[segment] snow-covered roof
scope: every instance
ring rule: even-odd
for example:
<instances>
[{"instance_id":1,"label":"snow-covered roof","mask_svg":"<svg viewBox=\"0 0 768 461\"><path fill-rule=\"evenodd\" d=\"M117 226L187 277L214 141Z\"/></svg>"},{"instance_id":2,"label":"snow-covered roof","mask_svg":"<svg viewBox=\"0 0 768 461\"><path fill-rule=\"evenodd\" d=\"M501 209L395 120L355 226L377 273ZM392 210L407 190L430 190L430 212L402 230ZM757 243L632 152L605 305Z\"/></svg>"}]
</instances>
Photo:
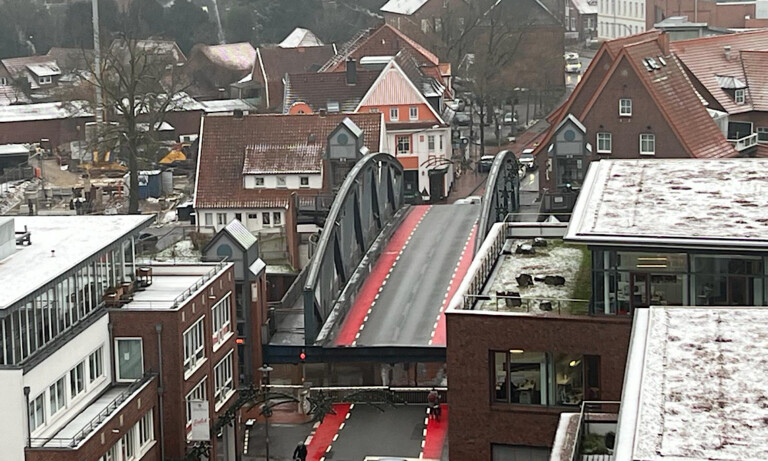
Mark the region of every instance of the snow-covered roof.
<instances>
[{"instance_id":1,"label":"snow-covered roof","mask_svg":"<svg viewBox=\"0 0 768 461\"><path fill-rule=\"evenodd\" d=\"M229 99L225 100L199 101L206 113L229 112L236 110L250 111L255 109L250 105L241 99Z\"/></svg>"},{"instance_id":2,"label":"snow-covered roof","mask_svg":"<svg viewBox=\"0 0 768 461\"><path fill-rule=\"evenodd\" d=\"M17 246L14 254L0 262L0 310L5 309L20 299L76 266L82 262L133 232L137 232L151 223L153 216L141 215L122 215L118 216L22 216L14 217L16 231L22 231L26 227L31 234L31 245ZM51 250L55 251L52 257Z\"/></svg>"},{"instance_id":3,"label":"snow-covered roof","mask_svg":"<svg viewBox=\"0 0 768 461\"><path fill-rule=\"evenodd\" d=\"M429 0L390 0L379 9L384 12L406 15L411 15L420 9Z\"/></svg>"},{"instance_id":4,"label":"snow-covered roof","mask_svg":"<svg viewBox=\"0 0 768 461\"><path fill-rule=\"evenodd\" d=\"M571 0L571 2L581 15L596 14L598 13L598 8L596 0Z\"/></svg>"},{"instance_id":5,"label":"snow-covered roof","mask_svg":"<svg viewBox=\"0 0 768 461\"><path fill-rule=\"evenodd\" d=\"M195 263L188 264L152 264L153 273L152 284L144 290L135 292L132 301L122 306L122 310L164 310L175 309L182 305L184 300L195 296L213 283L219 274L230 267L233 263L226 263L222 265L215 263Z\"/></svg>"},{"instance_id":6,"label":"snow-covered roof","mask_svg":"<svg viewBox=\"0 0 768 461\"><path fill-rule=\"evenodd\" d=\"M60 75L61 71L58 65L54 61L49 63L31 64L26 65L27 69L39 77Z\"/></svg>"},{"instance_id":7,"label":"snow-covered roof","mask_svg":"<svg viewBox=\"0 0 768 461\"><path fill-rule=\"evenodd\" d=\"M768 206L768 158L735 158L731 159L680 159L604 160L592 163L577 201L565 240L593 244L629 245L650 244L684 247L737 247L751 249L764 249L768 241L768 220L761 211Z\"/></svg>"},{"instance_id":8,"label":"snow-covered roof","mask_svg":"<svg viewBox=\"0 0 768 461\"><path fill-rule=\"evenodd\" d=\"M0 145L0 156L7 155L18 155L29 154L31 150L29 145L23 144L6 144L4 145Z\"/></svg>"},{"instance_id":9,"label":"snow-covered roof","mask_svg":"<svg viewBox=\"0 0 768 461\"><path fill-rule=\"evenodd\" d=\"M768 337L764 326L768 321L768 309L757 307L663 307L636 310L617 432L615 459L651 461L743 460L768 460L768 407L765 403L768 395L768 362L764 358L764 351L768 349Z\"/></svg>"},{"instance_id":10,"label":"snow-covered roof","mask_svg":"<svg viewBox=\"0 0 768 461\"><path fill-rule=\"evenodd\" d=\"M297 27L277 46L284 48L310 47L315 46L323 46L324 44L314 33L307 29Z\"/></svg>"},{"instance_id":11,"label":"snow-covered roof","mask_svg":"<svg viewBox=\"0 0 768 461\"><path fill-rule=\"evenodd\" d=\"M743 89L747 87L747 85L737 77L729 76L716 75L715 77L720 88L725 89Z\"/></svg>"},{"instance_id":12,"label":"snow-covered roof","mask_svg":"<svg viewBox=\"0 0 768 461\"><path fill-rule=\"evenodd\" d=\"M11 122L66 119L77 117L87 117L94 116L87 101L72 101L67 103L57 102L20 105L12 105L0 107L0 123Z\"/></svg>"}]
</instances>

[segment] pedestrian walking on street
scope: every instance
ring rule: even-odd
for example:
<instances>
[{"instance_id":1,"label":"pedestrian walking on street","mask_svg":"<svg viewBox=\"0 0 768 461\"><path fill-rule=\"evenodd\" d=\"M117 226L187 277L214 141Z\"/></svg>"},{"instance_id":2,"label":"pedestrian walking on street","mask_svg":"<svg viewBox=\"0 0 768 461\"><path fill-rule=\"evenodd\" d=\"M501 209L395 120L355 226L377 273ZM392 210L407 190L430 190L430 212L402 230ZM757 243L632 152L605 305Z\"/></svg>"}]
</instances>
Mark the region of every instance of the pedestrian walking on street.
<instances>
[{"instance_id":1,"label":"pedestrian walking on street","mask_svg":"<svg viewBox=\"0 0 768 461\"><path fill-rule=\"evenodd\" d=\"M305 442L299 442L293 454L294 461L306 461L306 458L308 453L307 448L304 443Z\"/></svg>"}]
</instances>

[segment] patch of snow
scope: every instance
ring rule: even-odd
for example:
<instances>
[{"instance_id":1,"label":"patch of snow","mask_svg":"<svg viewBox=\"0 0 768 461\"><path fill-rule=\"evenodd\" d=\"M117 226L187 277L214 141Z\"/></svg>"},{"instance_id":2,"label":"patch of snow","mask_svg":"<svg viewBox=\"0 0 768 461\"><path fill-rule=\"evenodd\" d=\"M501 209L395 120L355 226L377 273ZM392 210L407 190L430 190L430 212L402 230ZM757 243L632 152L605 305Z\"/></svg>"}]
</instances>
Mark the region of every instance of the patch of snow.
<instances>
[{"instance_id":1,"label":"patch of snow","mask_svg":"<svg viewBox=\"0 0 768 461\"><path fill-rule=\"evenodd\" d=\"M153 259L154 260L162 262L200 262L201 258L201 253L199 250L195 250L191 241L192 240L182 240L158 253Z\"/></svg>"},{"instance_id":2,"label":"patch of snow","mask_svg":"<svg viewBox=\"0 0 768 461\"><path fill-rule=\"evenodd\" d=\"M654 460L768 460L768 361L765 357L768 341L765 326L768 319L768 310L761 308L679 308L652 308L650 313L649 334L645 355L639 414L636 426L638 430L633 459Z\"/></svg>"}]
</instances>

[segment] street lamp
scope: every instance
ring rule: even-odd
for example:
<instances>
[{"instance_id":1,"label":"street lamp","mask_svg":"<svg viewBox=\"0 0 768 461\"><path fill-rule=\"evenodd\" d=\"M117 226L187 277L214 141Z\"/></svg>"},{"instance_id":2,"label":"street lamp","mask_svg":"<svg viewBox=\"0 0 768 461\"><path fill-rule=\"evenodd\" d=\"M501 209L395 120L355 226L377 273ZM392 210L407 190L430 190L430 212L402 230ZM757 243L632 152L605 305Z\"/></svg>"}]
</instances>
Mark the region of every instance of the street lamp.
<instances>
[{"instance_id":1,"label":"street lamp","mask_svg":"<svg viewBox=\"0 0 768 461\"><path fill-rule=\"evenodd\" d=\"M271 416L271 410L269 407L269 401L266 396L268 391L267 387L269 384L269 375L274 369L265 363L258 370L262 373L262 378L261 382L263 395L265 396L265 400L262 412L265 418L265 438L266 460L270 461L269 446L269 416Z\"/></svg>"}]
</instances>

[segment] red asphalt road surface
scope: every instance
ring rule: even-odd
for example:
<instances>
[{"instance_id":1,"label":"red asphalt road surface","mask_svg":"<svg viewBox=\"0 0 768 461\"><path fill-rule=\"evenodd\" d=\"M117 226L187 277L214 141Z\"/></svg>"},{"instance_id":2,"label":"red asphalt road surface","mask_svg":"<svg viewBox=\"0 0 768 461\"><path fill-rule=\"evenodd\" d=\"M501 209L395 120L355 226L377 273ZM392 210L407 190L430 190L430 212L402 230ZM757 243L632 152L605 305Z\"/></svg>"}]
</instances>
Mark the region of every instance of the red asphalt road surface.
<instances>
[{"instance_id":1,"label":"red asphalt road surface","mask_svg":"<svg viewBox=\"0 0 768 461\"><path fill-rule=\"evenodd\" d=\"M477 229L477 225L475 225L469 237L466 245L463 251L456 269L455 273L448 290L447 296L442 306L438 324L432 336L431 345L442 346L446 346L446 320L445 311L456 293L464 277L467 273L473 258L474 244L476 237Z\"/></svg>"},{"instance_id":2,"label":"red asphalt road surface","mask_svg":"<svg viewBox=\"0 0 768 461\"><path fill-rule=\"evenodd\" d=\"M327 414L320 425L317 428L308 446L308 452L307 461L318 461L322 458L333 441L334 436L338 433L341 425L345 421L350 409L350 404L333 404L333 408L336 414Z\"/></svg>"},{"instance_id":3,"label":"red asphalt road surface","mask_svg":"<svg viewBox=\"0 0 768 461\"><path fill-rule=\"evenodd\" d=\"M403 250L410 235L423 216L429 210L430 205L414 206L390 239L384 251L378 259L357 296L352 307L349 311L335 342L335 346L351 346L355 340L358 332L388 273L395 263L398 256Z\"/></svg>"},{"instance_id":4,"label":"red asphalt road surface","mask_svg":"<svg viewBox=\"0 0 768 461\"><path fill-rule=\"evenodd\" d=\"M447 404L441 404L441 415L440 422L430 418L427 424L425 440L422 453L422 458L429 459L440 459L441 457L447 433L449 416L449 409Z\"/></svg>"}]
</instances>

